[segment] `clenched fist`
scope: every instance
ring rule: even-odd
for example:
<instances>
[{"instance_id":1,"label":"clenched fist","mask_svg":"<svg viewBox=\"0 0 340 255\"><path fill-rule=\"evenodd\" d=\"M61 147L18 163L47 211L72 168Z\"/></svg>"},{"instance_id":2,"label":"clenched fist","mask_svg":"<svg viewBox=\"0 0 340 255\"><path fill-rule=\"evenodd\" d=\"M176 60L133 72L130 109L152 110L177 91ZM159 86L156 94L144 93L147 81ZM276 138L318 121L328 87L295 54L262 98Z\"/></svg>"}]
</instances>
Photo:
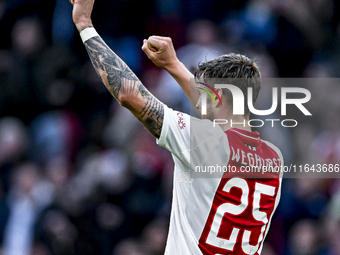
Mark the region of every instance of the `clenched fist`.
<instances>
[{"instance_id":1,"label":"clenched fist","mask_svg":"<svg viewBox=\"0 0 340 255\"><path fill-rule=\"evenodd\" d=\"M146 41L146 38L143 42L142 50L144 51L150 60L151 60L159 67L167 70L169 68L173 65L177 64L178 60L176 54L172 41L170 37L154 36L150 36Z\"/></svg>"},{"instance_id":2,"label":"clenched fist","mask_svg":"<svg viewBox=\"0 0 340 255\"><path fill-rule=\"evenodd\" d=\"M93 9L94 1L95 0L70 0L70 1L73 6L73 12L72 14L73 20L79 32L88 27L94 26L92 25L91 14Z\"/></svg>"}]
</instances>

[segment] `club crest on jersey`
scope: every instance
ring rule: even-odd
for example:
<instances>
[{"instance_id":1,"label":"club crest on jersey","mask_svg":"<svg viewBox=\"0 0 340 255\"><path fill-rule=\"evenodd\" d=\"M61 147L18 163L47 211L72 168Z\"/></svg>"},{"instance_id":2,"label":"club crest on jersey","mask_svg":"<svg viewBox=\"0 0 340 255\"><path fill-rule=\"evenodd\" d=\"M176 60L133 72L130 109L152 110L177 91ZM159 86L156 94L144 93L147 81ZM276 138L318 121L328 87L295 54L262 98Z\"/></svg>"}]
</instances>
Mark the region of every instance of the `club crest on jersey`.
<instances>
[{"instance_id":1,"label":"club crest on jersey","mask_svg":"<svg viewBox=\"0 0 340 255\"><path fill-rule=\"evenodd\" d=\"M186 123L184 122L183 113L177 113L178 118L178 122L177 123L180 129L182 130L186 127Z\"/></svg>"}]
</instances>

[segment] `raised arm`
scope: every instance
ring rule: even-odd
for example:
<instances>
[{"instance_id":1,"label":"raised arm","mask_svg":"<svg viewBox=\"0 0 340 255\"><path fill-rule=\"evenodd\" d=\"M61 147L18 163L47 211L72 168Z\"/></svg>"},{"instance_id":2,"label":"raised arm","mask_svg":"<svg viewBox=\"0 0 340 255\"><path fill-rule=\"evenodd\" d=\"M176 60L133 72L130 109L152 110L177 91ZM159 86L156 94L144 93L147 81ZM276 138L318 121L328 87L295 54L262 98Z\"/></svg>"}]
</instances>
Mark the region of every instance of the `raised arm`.
<instances>
[{"instance_id":1,"label":"raised arm","mask_svg":"<svg viewBox=\"0 0 340 255\"><path fill-rule=\"evenodd\" d=\"M81 34L86 49L96 71L101 78L103 83L120 104L130 110L144 125L156 138L160 137L163 122L164 112L164 105L147 90L136 76L130 69L105 43L102 39L95 31L92 24L91 16L94 0L69 0L73 5L73 20L78 30Z\"/></svg>"},{"instance_id":2,"label":"raised arm","mask_svg":"<svg viewBox=\"0 0 340 255\"><path fill-rule=\"evenodd\" d=\"M151 60L159 67L166 70L177 82L181 87L189 99L192 104L196 110L196 105L199 98L199 94L197 90L196 85L189 81L195 77L184 65L183 63L178 60L172 41L170 37L152 36L144 40L142 48L150 60Z\"/></svg>"}]
</instances>

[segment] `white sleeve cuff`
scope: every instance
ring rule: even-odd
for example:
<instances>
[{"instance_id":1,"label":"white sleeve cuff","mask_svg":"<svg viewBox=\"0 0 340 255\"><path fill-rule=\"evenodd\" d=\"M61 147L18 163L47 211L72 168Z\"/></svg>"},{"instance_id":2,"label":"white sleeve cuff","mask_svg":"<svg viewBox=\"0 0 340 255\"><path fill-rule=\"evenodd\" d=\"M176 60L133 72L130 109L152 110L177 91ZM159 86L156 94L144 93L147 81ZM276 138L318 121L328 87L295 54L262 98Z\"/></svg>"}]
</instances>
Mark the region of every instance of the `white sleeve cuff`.
<instances>
[{"instance_id":1,"label":"white sleeve cuff","mask_svg":"<svg viewBox=\"0 0 340 255\"><path fill-rule=\"evenodd\" d=\"M82 38L83 43L89 39L96 36L100 36L99 35L93 27L89 27L87 28L86 28L80 32L81 40Z\"/></svg>"}]
</instances>

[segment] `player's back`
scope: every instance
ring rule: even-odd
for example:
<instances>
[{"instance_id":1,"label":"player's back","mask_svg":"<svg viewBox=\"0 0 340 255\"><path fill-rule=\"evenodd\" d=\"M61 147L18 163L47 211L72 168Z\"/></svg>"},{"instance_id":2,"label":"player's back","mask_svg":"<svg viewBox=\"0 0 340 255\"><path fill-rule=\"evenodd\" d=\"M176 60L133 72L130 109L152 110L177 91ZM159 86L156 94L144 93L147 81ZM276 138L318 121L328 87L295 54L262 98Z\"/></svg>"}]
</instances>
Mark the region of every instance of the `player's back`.
<instances>
[{"instance_id":1,"label":"player's back","mask_svg":"<svg viewBox=\"0 0 340 255\"><path fill-rule=\"evenodd\" d=\"M210 121L192 119L180 113L166 109L165 116L164 132L160 139L159 143L172 152L175 165L173 198L169 232L165 254L187 255L212 254L259 254L262 249L262 244L269 227L270 221L278 203L280 195L281 179L279 173L262 173L263 166L270 167L281 166L283 160L280 151L274 146L261 140L258 133L235 129L231 129L224 133L220 127L213 128ZM177 128L179 121L186 124L187 129ZM185 139L189 134L190 142Z\"/></svg>"},{"instance_id":2,"label":"player's back","mask_svg":"<svg viewBox=\"0 0 340 255\"><path fill-rule=\"evenodd\" d=\"M203 254L257 254L261 252L264 238L269 228L271 218L279 200L281 180L278 172L262 172L264 166L269 170L279 170L282 160L279 152L274 150L272 146L261 140L257 132L249 132L237 129L231 129L226 132L229 144L230 154L226 171L220 181L213 197L210 211L203 230L199 240L199 247Z\"/></svg>"}]
</instances>

